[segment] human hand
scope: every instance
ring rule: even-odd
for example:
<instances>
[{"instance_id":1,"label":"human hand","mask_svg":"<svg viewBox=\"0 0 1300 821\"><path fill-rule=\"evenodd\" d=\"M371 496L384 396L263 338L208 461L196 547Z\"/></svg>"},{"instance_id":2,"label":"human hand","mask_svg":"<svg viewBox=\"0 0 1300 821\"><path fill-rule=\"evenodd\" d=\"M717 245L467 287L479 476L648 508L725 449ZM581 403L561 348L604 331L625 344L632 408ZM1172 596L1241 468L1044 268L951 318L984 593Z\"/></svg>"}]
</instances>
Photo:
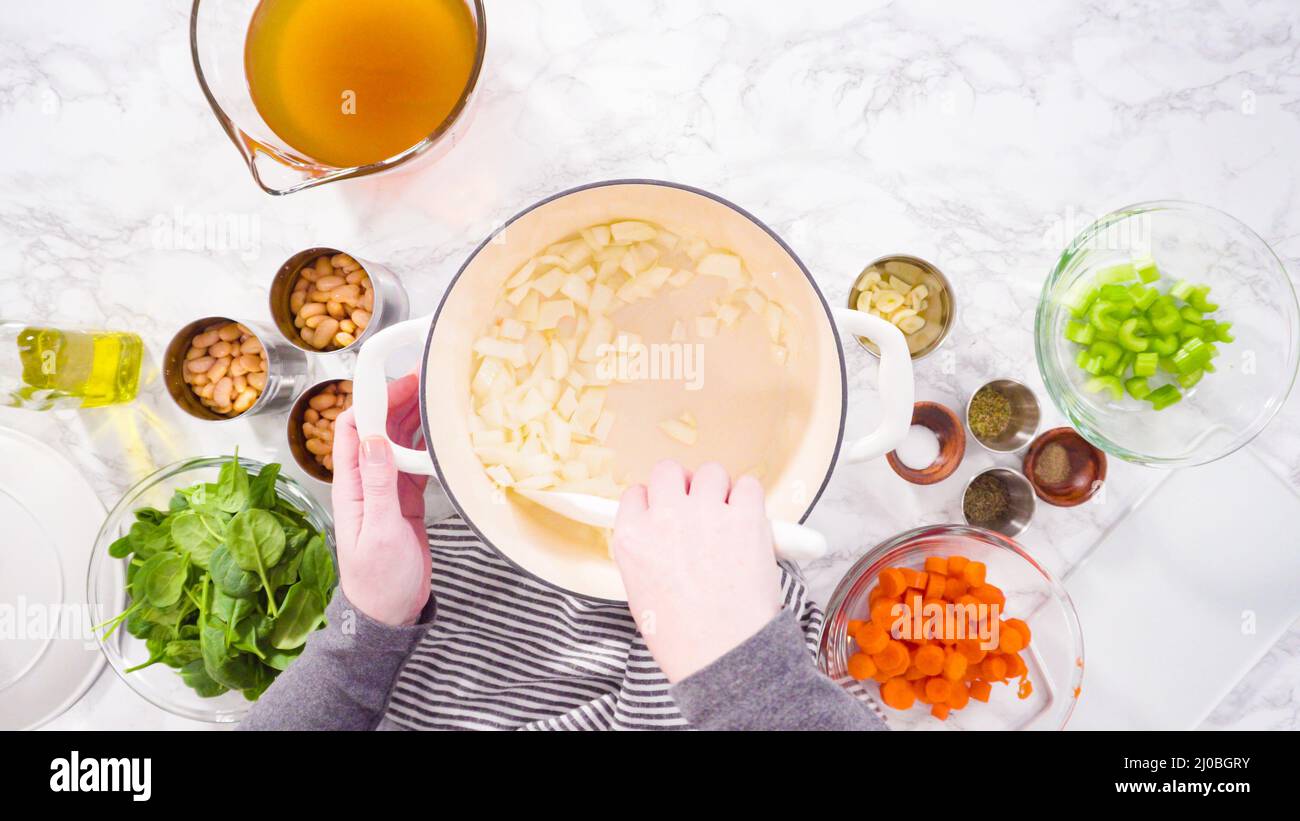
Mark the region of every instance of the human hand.
<instances>
[{"instance_id":1,"label":"human hand","mask_svg":"<svg viewBox=\"0 0 1300 821\"><path fill-rule=\"evenodd\" d=\"M635 485L623 492L613 535L613 554L625 584L629 605L649 649L672 684L704 668L755 634L778 613L780 579L761 484L751 476L740 477L733 485L724 467L709 462L689 475L680 464L669 460L655 464L647 486Z\"/></svg>"},{"instance_id":2,"label":"human hand","mask_svg":"<svg viewBox=\"0 0 1300 821\"><path fill-rule=\"evenodd\" d=\"M397 472L389 442L378 435L360 441L351 408L336 419L333 449L334 478L332 492L341 587L348 600L370 618L394 626L415 624L430 596L431 563L424 524L424 489L428 478ZM388 433L394 442L410 445L420 426L417 377L413 374L388 384Z\"/></svg>"}]
</instances>

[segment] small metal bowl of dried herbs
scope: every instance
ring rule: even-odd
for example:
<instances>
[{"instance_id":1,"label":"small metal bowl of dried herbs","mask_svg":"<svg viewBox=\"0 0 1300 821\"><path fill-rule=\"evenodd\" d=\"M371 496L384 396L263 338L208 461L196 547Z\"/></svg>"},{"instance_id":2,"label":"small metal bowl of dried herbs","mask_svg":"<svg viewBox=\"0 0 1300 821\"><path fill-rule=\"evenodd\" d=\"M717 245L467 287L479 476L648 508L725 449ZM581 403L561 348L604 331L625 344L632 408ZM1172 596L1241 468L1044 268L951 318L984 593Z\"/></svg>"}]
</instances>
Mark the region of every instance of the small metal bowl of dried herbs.
<instances>
[{"instance_id":1,"label":"small metal bowl of dried herbs","mask_svg":"<svg viewBox=\"0 0 1300 821\"><path fill-rule=\"evenodd\" d=\"M1024 447L1033 439L1040 422L1040 407L1035 393L1022 383L1004 378L990 381L974 392L967 404L966 413L967 426L973 438L988 451L999 453L1012 453Z\"/></svg>"}]
</instances>

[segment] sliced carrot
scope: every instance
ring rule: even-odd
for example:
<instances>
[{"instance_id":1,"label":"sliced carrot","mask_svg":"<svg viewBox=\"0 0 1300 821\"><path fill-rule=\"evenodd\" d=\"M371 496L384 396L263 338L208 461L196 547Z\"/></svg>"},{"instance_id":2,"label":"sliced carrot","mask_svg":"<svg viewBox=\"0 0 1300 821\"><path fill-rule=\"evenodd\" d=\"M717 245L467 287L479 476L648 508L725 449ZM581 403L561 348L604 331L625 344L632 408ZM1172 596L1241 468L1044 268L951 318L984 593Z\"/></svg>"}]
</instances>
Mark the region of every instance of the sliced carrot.
<instances>
[{"instance_id":1,"label":"sliced carrot","mask_svg":"<svg viewBox=\"0 0 1300 821\"><path fill-rule=\"evenodd\" d=\"M846 631L848 636L853 637L861 626L866 623L862 620L856 620L852 619L848 621Z\"/></svg>"},{"instance_id":2,"label":"sliced carrot","mask_svg":"<svg viewBox=\"0 0 1300 821\"><path fill-rule=\"evenodd\" d=\"M946 589L946 578L942 575L931 573L925 590L925 597L931 599L942 599Z\"/></svg>"},{"instance_id":3,"label":"sliced carrot","mask_svg":"<svg viewBox=\"0 0 1300 821\"><path fill-rule=\"evenodd\" d=\"M901 575L906 587L916 587L918 578L920 574L916 569L901 567L897 569Z\"/></svg>"},{"instance_id":4,"label":"sliced carrot","mask_svg":"<svg viewBox=\"0 0 1300 821\"><path fill-rule=\"evenodd\" d=\"M1010 626L1004 621L999 626L999 641L998 648L1001 653L1013 654L1018 652L1024 648L1025 644L1023 636L1018 629Z\"/></svg>"},{"instance_id":5,"label":"sliced carrot","mask_svg":"<svg viewBox=\"0 0 1300 821\"><path fill-rule=\"evenodd\" d=\"M869 656L864 653L854 653L848 660L847 665L847 669L850 676L859 681L867 679L875 675L877 669L875 664Z\"/></svg>"},{"instance_id":6,"label":"sliced carrot","mask_svg":"<svg viewBox=\"0 0 1300 821\"><path fill-rule=\"evenodd\" d=\"M967 658L959 652L953 651L945 655L942 671L943 676L949 680L954 682L961 681L969 666L969 662Z\"/></svg>"},{"instance_id":7,"label":"sliced carrot","mask_svg":"<svg viewBox=\"0 0 1300 821\"><path fill-rule=\"evenodd\" d=\"M1021 619L1015 618L1005 620L1004 624L1012 627L1020 633L1023 637L1025 646L1029 645L1031 641L1031 632L1027 623Z\"/></svg>"},{"instance_id":8,"label":"sliced carrot","mask_svg":"<svg viewBox=\"0 0 1300 821\"><path fill-rule=\"evenodd\" d=\"M979 607L980 602L972 594L967 593L958 597L957 601L955 603L964 606L962 607L971 606Z\"/></svg>"},{"instance_id":9,"label":"sliced carrot","mask_svg":"<svg viewBox=\"0 0 1300 821\"><path fill-rule=\"evenodd\" d=\"M889 641L889 635L880 625L873 621L863 622L854 635L854 639L862 652L870 655L881 652Z\"/></svg>"},{"instance_id":10,"label":"sliced carrot","mask_svg":"<svg viewBox=\"0 0 1300 821\"><path fill-rule=\"evenodd\" d=\"M930 556L925 559L924 566L926 572L932 574L947 575L947 561L944 557L936 556Z\"/></svg>"},{"instance_id":11,"label":"sliced carrot","mask_svg":"<svg viewBox=\"0 0 1300 821\"><path fill-rule=\"evenodd\" d=\"M871 677L875 681L882 684L896 677L877 668L877 672Z\"/></svg>"},{"instance_id":12,"label":"sliced carrot","mask_svg":"<svg viewBox=\"0 0 1300 821\"><path fill-rule=\"evenodd\" d=\"M979 639L964 639L957 642L957 649L960 654L964 656L971 665L976 665L983 661L987 653L982 647Z\"/></svg>"},{"instance_id":13,"label":"sliced carrot","mask_svg":"<svg viewBox=\"0 0 1300 821\"><path fill-rule=\"evenodd\" d=\"M955 601L968 592L969 587L962 577L950 576L945 579L945 585L944 596L951 601Z\"/></svg>"},{"instance_id":14,"label":"sliced carrot","mask_svg":"<svg viewBox=\"0 0 1300 821\"><path fill-rule=\"evenodd\" d=\"M1022 678L1017 693L1019 699L1023 700L1028 698L1032 694L1033 690L1032 684L1028 678Z\"/></svg>"},{"instance_id":15,"label":"sliced carrot","mask_svg":"<svg viewBox=\"0 0 1300 821\"><path fill-rule=\"evenodd\" d=\"M982 681L976 681L971 684L969 688L969 696L974 699L983 702L988 702L991 694L991 686L988 682Z\"/></svg>"},{"instance_id":16,"label":"sliced carrot","mask_svg":"<svg viewBox=\"0 0 1300 821\"><path fill-rule=\"evenodd\" d=\"M913 663L903 675L904 680L913 681L926 678L927 674L922 671Z\"/></svg>"},{"instance_id":17,"label":"sliced carrot","mask_svg":"<svg viewBox=\"0 0 1300 821\"><path fill-rule=\"evenodd\" d=\"M961 576L969 561L965 556L955 555L947 558L947 567L949 576Z\"/></svg>"},{"instance_id":18,"label":"sliced carrot","mask_svg":"<svg viewBox=\"0 0 1300 821\"><path fill-rule=\"evenodd\" d=\"M938 703L943 703L947 701L952 689L952 684L945 679L937 677L928 678L925 685L925 692L928 699L933 702Z\"/></svg>"},{"instance_id":19,"label":"sliced carrot","mask_svg":"<svg viewBox=\"0 0 1300 821\"><path fill-rule=\"evenodd\" d=\"M938 675L942 671L945 658L943 650L934 645L926 645L917 650L913 660L916 667L928 676Z\"/></svg>"},{"instance_id":20,"label":"sliced carrot","mask_svg":"<svg viewBox=\"0 0 1300 821\"><path fill-rule=\"evenodd\" d=\"M980 665L982 677L990 681L1005 681L1007 670L1007 665L1001 656L992 655L985 659Z\"/></svg>"},{"instance_id":21,"label":"sliced carrot","mask_svg":"<svg viewBox=\"0 0 1300 821\"><path fill-rule=\"evenodd\" d=\"M1000 656L1006 661L1008 678L1015 678L1023 676L1027 673L1027 666L1021 657L1015 653L1007 653Z\"/></svg>"},{"instance_id":22,"label":"sliced carrot","mask_svg":"<svg viewBox=\"0 0 1300 821\"><path fill-rule=\"evenodd\" d=\"M972 586L984 585L985 581L986 567L984 563L976 561L969 561L963 570L962 574L965 581Z\"/></svg>"},{"instance_id":23,"label":"sliced carrot","mask_svg":"<svg viewBox=\"0 0 1300 821\"><path fill-rule=\"evenodd\" d=\"M985 604L991 605L996 604L1000 607L1005 606L1006 598L1001 589L993 585L987 584L983 584L970 588L970 593L979 601Z\"/></svg>"},{"instance_id":24,"label":"sliced carrot","mask_svg":"<svg viewBox=\"0 0 1300 821\"><path fill-rule=\"evenodd\" d=\"M899 679L892 679L881 685L881 693L882 699L887 706L899 710L909 710L915 702L915 692L910 684Z\"/></svg>"},{"instance_id":25,"label":"sliced carrot","mask_svg":"<svg viewBox=\"0 0 1300 821\"><path fill-rule=\"evenodd\" d=\"M883 597L871 606L871 621L880 626L883 631L889 631L897 617L894 612L894 608L900 604L899 600L889 597Z\"/></svg>"},{"instance_id":26,"label":"sliced carrot","mask_svg":"<svg viewBox=\"0 0 1300 821\"><path fill-rule=\"evenodd\" d=\"M883 591L884 595L892 597L900 595L907 587L904 575L900 568L887 568L880 573L878 579L879 587Z\"/></svg>"},{"instance_id":27,"label":"sliced carrot","mask_svg":"<svg viewBox=\"0 0 1300 821\"><path fill-rule=\"evenodd\" d=\"M966 707L970 698L970 693L969 689L965 683L957 682L953 684L947 703L952 710L960 710Z\"/></svg>"},{"instance_id":28,"label":"sliced carrot","mask_svg":"<svg viewBox=\"0 0 1300 821\"><path fill-rule=\"evenodd\" d=\"M936 704L932 707L931 712L932 716L942 721L947 719L951 708L946 704Z\"/></svg>"},{"instance_id":29,"label":"sliced carrot","mask_svg":"<svg viewBox=\"0 0 1300 821\"><path fill-rule=\"evenodd\" d=\"M885 647L878 653L873 655L872 659L880 670L895 675L903 673L907 668L910 662L910 654L905 645L890 638Z\"/></svg>"}]
</instances>

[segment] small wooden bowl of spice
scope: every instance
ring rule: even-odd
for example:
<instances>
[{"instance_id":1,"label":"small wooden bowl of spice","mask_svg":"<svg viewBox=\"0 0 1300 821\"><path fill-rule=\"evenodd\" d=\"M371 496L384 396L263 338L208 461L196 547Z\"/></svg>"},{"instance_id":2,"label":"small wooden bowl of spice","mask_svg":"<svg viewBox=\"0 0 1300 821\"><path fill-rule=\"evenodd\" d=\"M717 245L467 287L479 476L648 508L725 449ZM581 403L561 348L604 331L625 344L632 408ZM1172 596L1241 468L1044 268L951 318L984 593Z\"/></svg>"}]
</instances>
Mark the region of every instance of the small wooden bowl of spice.
<instances>
[{"instance_id":1,"label":"small wooden bowl of spice","mask_svg":"<svg viewBox=\"0 0 1300 821\"><path fill-rule=\"evenodd\" d=\"M994 531L1013 538L1024 532L1032 519L1035 508L1034 493L1030 483L1025 476L1009 468L991 468L973 477L967 486L963 495L963 515L968 524Z\"/></svg>"},{"instance_id":2,"label":"small wooden bowl of spice","mask_svg":"<svg viewBox=\"0 0 1300 821\"><path fill-rule=\"evenodd\" d=\"M972 395L966 408L967 425L974 439L987 450L998 453L1012 453L1026 446L1036 433L1040 420L1040 407L1034 392L1022 383L1009 379L996 379L985 384Z\"/></svg>"},{"instance_id":3,"label":"small wooden bowl of spice","mask_svg":"<svg viewBox=\"0 0 1300 821\"><path fill-rule=\"evenodd\" d=\"M926 485L936 483L951 476L964 458L966 438L965 432L955 412L940 403L924 401L915 403L909 433L897 449L888 453L886 457L890 466L900 477L913 484Z\"/></svg>"},{"instance_id":4,"label":"small wooden bowl of spice","mask_svg":"<svg viewBox=\"0 0 1300 821\"><path fill-rule=\"evenodd\" d=\"M1038 498L1052 505L1066 507L1078 505L1093 497L1105 481L1107 469L1106 455L1088 442L1071 427L1058 427L1045 432L1033 441L1024 457L1023 470Z\"/></svg>"}]
</instances>

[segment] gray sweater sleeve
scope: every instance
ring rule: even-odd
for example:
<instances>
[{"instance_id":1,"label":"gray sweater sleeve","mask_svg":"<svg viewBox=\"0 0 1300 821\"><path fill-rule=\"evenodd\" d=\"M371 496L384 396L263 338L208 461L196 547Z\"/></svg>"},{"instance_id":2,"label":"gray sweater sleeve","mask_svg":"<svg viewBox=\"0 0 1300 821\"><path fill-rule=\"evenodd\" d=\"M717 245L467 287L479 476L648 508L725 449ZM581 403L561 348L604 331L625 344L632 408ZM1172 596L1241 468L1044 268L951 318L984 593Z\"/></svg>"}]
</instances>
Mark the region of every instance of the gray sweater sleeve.
<instances>
[{"instance_id":1,"label":"gray sweater sleeve","mask_svg":"<svg viewBox=\"0 0 1300 821\"><path fill-rule=\"evenodd\" d=\"M817 669L804 644L804 637L792 614L784 610L752 637L711 664L673 686L671 692L682 714L693 727L703 730L884 730L886 725L863 704Z\"/></svg>"},{"instance_id":2,"label":"gray sweater sleeve","mask_svg":"<svg viewBox=\"0 0 1300 821\"><path fill-rule=\"evenodd\" d=\"M431 624L436 606L432 597L426 605L417 624L409 627L393 627L371 619L349 603L339 588L327 609L327 627L311 636L302 654L284 671L253 706L239 728L249 730L371 730L379 724L391 689L402 664Z\"/></svg>"}]
</instances>

